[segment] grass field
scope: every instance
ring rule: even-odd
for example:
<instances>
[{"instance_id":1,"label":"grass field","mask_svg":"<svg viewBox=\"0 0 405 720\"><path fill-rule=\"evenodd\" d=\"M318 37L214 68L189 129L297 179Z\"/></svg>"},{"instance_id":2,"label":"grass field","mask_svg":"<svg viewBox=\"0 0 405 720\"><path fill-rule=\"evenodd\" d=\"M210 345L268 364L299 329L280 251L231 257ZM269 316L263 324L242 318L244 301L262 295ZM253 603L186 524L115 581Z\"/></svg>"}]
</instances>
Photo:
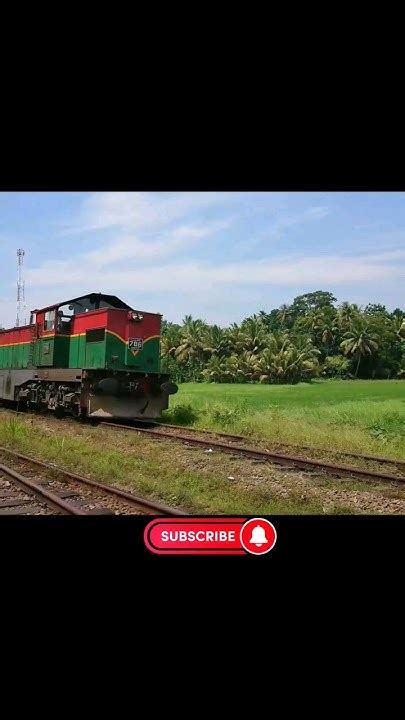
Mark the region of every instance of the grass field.
<instances>
[{"instance_id":1,"label":"grass field","mask_svg":"<svg viewBox=\"0 0 405 720\"><path fill-rule=\"evenodd\" d=\"M0 462L8 464L10 457L3 450L4 446L63 467L159 501L178 506L193 514L279 515L284 514L405 514L405 501L403 488L392 488L383 483L367 483L349 478L343 479L278 468L271 463L262 463L215 451L210 454L203 448L153 438L128 431L96 426L41 416L22 415L18 417L4 410L0 414Z\"/></svg>"},{"instance_id":2,"label":"grass field","mask_svg":"<svg viewBox=\"0 0 405 720\"><path fill-rule=\"evenodd\" d=\"M194 514L276 515L281 514L405 514L404 489L376 483L297 472L215 451L209 454L204 448L159 440L128 431L118 431L77 422L27 414L16 416L3 409L0 415L0 446L5 446L75 471L170 504L177 505ZM311 446L327 456L336 449L405 458L405 381L322 381L293 386L183 384L171 401L171 410L165 415L171 422L251 435L253 444L258 440L262 445L283 444L294 447Z\"/></svg>"},{"instance_id":3,"label":"grass field","mask_svg":"<svg viewBox=\"0 0 405 720\"><path fill-rule=\"evenodd\" d=\"M326 506L324 498L289 481L287 486L278 480L278 472L270 465L260 469L267 481L265 485L252 480L252 467L243 460L232 461L221 453L208 455L200 448L189 448L169 442L158 442L144 436L94 427L39 417L34 419L27 416L16 417L3 412L0 416L0 462L7 463L8 457L2 458L1 445L97 479L156 500L180 507L191 513L202 514L292 514L348 514L356 511L347 506L346 498L330 498ZM235 475L234 483L229 480L230 471ZM278 481L272 480L274 474Z\"/></svg>"},{"instance_id":4,"label":"grass field","mask_svg":"<svg viewBox=\"0 0 405 720\"><path fill-rule=\"evenodd\" d=\"M171 398L170 409L165 415L165 419L170 422L245 434L275 442L296 445L308 445L321 448L378 454L400 458L405 457L405 382L400 380L316 381L310 384L304 383L296 385L273 385L205 384L189 383L181 385L178 394Z\"/></svg>"}]
</instances>

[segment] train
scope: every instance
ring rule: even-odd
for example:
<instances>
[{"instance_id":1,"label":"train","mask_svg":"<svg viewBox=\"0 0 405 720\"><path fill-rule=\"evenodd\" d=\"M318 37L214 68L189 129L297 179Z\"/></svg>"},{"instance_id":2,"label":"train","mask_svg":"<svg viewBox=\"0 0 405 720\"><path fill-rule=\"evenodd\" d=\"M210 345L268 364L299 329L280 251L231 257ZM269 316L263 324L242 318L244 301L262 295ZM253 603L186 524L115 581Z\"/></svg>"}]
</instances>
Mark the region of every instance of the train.
<instances>
[{"instance_id":1,"label":"train","mask_svg":"<svg viewBox=\"0 0 405 720\"><path fill-rule=\"evenodd\" d=\"M85 418L113 418L154 421L169 406L169 396L177 392L177 385L170 381L170 375L161 372L160 345L161 315L135 310L116 296L99 293L91 293L31 312L29 325L0 330L0 401L7 401L27 409L53 411L58 417L68 414Z\"/></svg>"}]
</instances>

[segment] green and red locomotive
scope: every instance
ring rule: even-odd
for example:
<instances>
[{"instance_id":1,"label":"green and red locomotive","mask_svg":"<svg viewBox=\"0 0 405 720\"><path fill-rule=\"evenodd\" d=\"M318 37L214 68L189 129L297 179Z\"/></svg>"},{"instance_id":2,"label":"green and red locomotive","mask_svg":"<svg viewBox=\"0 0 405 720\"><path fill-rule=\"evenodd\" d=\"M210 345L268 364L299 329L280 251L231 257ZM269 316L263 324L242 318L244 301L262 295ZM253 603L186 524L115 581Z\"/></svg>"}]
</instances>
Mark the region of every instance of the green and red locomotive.
<instances>
[{"instance_id":1,"label":"green and red locomotive","mask_svg":"<svg viewBox=\"0 0 405 720\"><path fill-rule=\"evenodd\" d=\"M98 293L91 294L33 311L28 325L0 331L0 400L12 401L33 408L47 408L59 414L68 413L85 417L111 418L111 417L149 420L158 418L163 410L167 408L169 395L177 392L177 386L169 381L169 376L160 372L160 337L161 315L134 310L117 297Z\"/></svg>"}]
</instances>

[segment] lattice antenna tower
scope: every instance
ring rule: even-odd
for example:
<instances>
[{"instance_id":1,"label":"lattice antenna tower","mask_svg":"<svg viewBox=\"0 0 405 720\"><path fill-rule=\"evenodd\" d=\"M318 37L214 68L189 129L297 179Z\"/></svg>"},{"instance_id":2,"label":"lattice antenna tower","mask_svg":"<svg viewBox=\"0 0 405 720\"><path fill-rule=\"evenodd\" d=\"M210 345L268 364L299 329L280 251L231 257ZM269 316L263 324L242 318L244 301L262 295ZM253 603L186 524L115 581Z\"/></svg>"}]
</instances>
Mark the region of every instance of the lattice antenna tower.
<instances>
[{"instance_id":1,"label":"lattice antenna tower","mask_svg":"<svg viewBox=\"0 0 405 720\"><path fill-rule=\"evenodd\" d=\"M24 249L17 249L17 308L16 327L20 326L20 320L24 326L26 323L26 316L25 293L25 283L23 277L23 268L25 252Z\"/></svg>"}]
</instances>

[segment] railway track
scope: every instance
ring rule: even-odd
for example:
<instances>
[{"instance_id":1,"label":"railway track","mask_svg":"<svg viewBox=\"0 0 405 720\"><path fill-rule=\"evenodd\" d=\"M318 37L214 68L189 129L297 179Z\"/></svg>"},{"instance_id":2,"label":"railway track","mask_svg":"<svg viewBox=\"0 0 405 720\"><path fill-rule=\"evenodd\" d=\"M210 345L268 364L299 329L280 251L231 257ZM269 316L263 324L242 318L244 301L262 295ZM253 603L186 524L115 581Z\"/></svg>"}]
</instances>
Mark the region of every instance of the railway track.
<instances>
[{"instance_id":1,"label":"railway track","mask_svg":"<svg viewBox=\"0 0 405 720\"><path fill-rule=\"evenodd\" d=\"M115 426L124 429L132 430L149 431L156 434L163 434L157 432L160 428L172 430L174 434L182 432L200 434L224 439L230 441L246 441L245 437L241 435L235 435L227 433L222 433L217 431L197 428L191 428L184 426L162 423L157 422L151 423L141 423L145 425L144 427L137 421L130 422L126 424L113 421L100 421L98 425Z\"/></svg>"},{"instance_id":2,"label":"railway track","mask_svg":"<svg viewBox=\"0 0 405 720\"><path fill-rule=\"evenodd\" d=\"M405 460L396 459L373 455L336 450L334 454L344 457L351 457L362 460L366 460L381 464L385 464L392 465L405 470ZM186 426L180 426L162 423L157 423L156 426L159 427L177 429L182 431L208 434L214 437L219 437L230 441L239 440L243 442L248 442L250 439L243 436L196 428L189 428ZM322 448L318 448L302 445L298 449L310 452L323 452Z\"/></svg>"},{"instance_id":3,"label":"railway track","mask_svg":"<svg viewBox=\"0 0 405 720\"><path fill-rule=\"evenodd\" d=\"M152 436L177 440L188 444L211 448L216 448L221 451L252 458L260 462L270 462L292 468L309 470L313 472L321 472L338 477L348 477L400 484L405 483L405 460L394 459L378 456L340 451L335 451L338 455L372 463L375 467L367 468L343 464L297 454L286 453L273 450L236 444L249 442L244 436L162 423L154 423L152 427L140 427L138 423L134 425L102 421L99 425L131 432L143 433ZM376 465L391 466L399 470L399 474L392 473L375 470ZM302 450L321 453L323 449L300 446ZM203 439L197 435L208 435L210 439Z\"/></svg>"},{"instance_id":4,"label":"railway track","mask_svg":"<svg viewBox=\"0 0 405 720\"><path fill-rule=\"evenodd\" d=\"M195 428L191 428L184 426L177 425L157 422L155 425L157 427L168 428L176 431L180 430L181 431L192 432L224 438L230 440L237 440L244 441L247 439L241 435L227 433L223 433L216 431L205 429Z\"/></svg>"},{"instance_id":5,"label":"railway track","mask_svg":"<svg viewBox=\"0 0 405 720\"><path fill-rule=\"evenodd\" d=\"M225 441L234 442L234 441L249 442L250 438L237 434L223 433L217 431L158 422L136 421L136 425L113 422L102 421L96 424L111 426L117 426L124 429L141 431L145 429L140 426L141 423L158 429L165 428L178 432L182 432L207 435L213 438L221 438ZM405 460L390 458L367 454L357 453L340 450L336 450L334 454L344 457L350 457L361 460L365 460L379 464L386 465L391 465L397 467L405 472ZM314 453L328 452L320 448L302 445L293 450L301 450ZM21 415L27 415L27 412L18 411L6 408L5 411ZM76 422L75 419L68 417L64 421ZM283 447L292 447L281 443L275 445ZM144 430L150 430L149 426ZM265 449L266 453L271 451ZM50 417L54 417L51 413ZM279 452L278 448L275 452ZM2 410L0 405L0 411Z\"/></svg>"},{"instance_id":6,"label":"railway track","mask_svg":"<svg viewBox=\"0 0 405 720\"><path fill-rule=\"evenodd\" d=\"M240 435L226 433L222 433L217 431L163 423L156 422L153 427L160 428L166 428L182 432L200 434L205 434L214 438L217 437L232 442L236 441L249 442L250 438ZM365 460L380 464L392 465L405 470L405 460L396 459L373 455L350 452L336 449L335 454L344 457L351 457L361 460ZM297 448L293 448L293 450L301 450L316 453L328 452L320 448L302 445ZM138 429L138 426L127 424L129 425L120 424L123 428ZM106 425L118 425L114 422L109 423L104 421L99 424ZM274 451L279 453L279 447ZM283 442L278 445L283 447ZM286 448L292 447L284 445ZM267 448L264 451L269 452Z\"/></svg>"},{"instance_id":7,"label":"railway track","mask_svg":"<svg viewBox=\"0 0 405 720\"><path fill-rule=\"evenodd\" d=\"M111 486L62 469L54 465L30 457L0 446L0 515L31 515L66 514L70 515L123 514L186 515L185 511L158 503ZM6 455L7 465L2 461Z\"/></svg>"},{"instance_id":8,"label":"railway track","mask_svg":"<svg viewBox=\"0 0 405 720\"><path fill-rule=\"evenodd\" d=\"M101 425L113 428L146 434L157 437L177 440L188 444L217 449L221 451L265 462L271 462L275 464L294 468L321 472L339 477L348 477L369 480L394 483L405 483L405 462L374 456L357 455L353 453L347 453L348 456L369 460L378 463L393 464L398 468L401 474L382 472L372 469L338 463L297 455L287 454L265 449L235 444L235 440L239 440L242 436L235 436L217 433L210 433L212 437L216 436L221 438L220 440L212 439L204 439L189 434L191 430L187 429L188 435L183 433L183 429L179 426L172 426L158 425L156 429L124 425L117 423L102 422ZM160 430L165 427L170 429L175 428L177 432Z\"/></svg>"}]
</instances>

